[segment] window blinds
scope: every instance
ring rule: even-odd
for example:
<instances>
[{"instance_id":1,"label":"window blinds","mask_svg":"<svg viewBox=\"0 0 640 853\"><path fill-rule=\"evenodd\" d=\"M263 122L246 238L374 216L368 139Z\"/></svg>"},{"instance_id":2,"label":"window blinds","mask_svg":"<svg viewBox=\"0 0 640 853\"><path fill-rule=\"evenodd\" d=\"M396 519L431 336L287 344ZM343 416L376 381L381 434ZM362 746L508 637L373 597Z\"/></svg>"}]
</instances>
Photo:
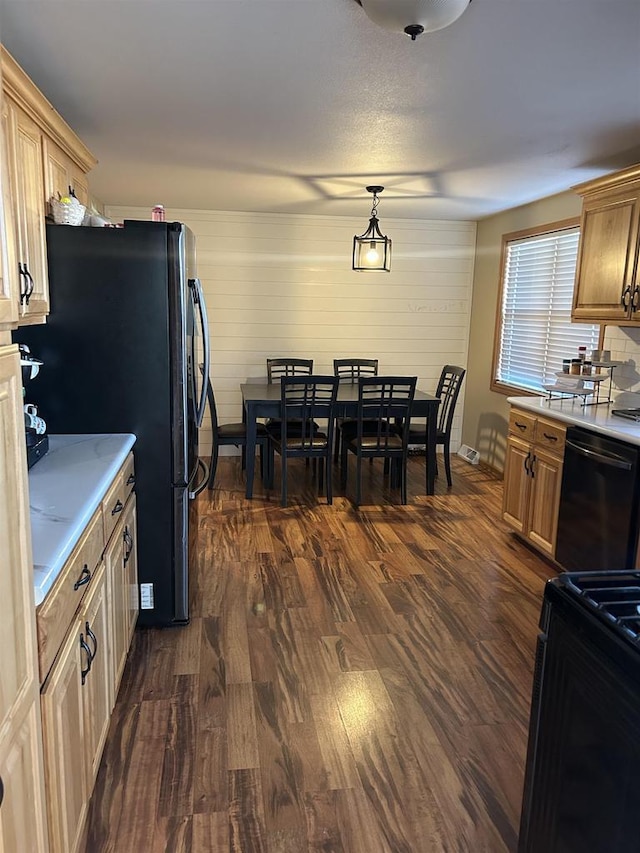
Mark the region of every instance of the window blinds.
<instances>
[{"instance_id":1,"label":"window blinds","mask_svg":"<svg viewBox=\"0 0 640 853\"><path fill-rule=\"evenodd\" d=\"M507 244L503 285L501 338L497 372L497 381L532 391L542 391L544 384L554 383L557 378L555 374L562 369L562 359L578 357L578 346L586 345L588 354L599 346L599 325L575 324L570 322L579 235L579 227L515 240Z\"/></svg>"}]
</instances>

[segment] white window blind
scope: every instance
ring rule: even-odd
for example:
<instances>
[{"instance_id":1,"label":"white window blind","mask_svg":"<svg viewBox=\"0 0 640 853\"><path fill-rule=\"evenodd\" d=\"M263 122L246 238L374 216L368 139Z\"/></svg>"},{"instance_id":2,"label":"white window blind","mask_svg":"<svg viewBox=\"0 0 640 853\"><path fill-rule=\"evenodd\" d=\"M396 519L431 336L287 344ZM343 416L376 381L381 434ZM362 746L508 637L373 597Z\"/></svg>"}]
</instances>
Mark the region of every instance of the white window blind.
<instances>
[{"instance_id":1,"label":"white window blind","mask_svg":"<svg viewBox=\"0 0 640 853\"><path fill-rule=\"evenodd\" d=\"M496 380L527 390L542 391L544 384L555 383L556 372L562 370L562 359L578 357L578 346L586 345L588 356L592 349L598 349L600 329L599 325L575 324L570 321L579 235L579 227L527 237L507 243L502 290L501 335Z\"/></svg>"}]
</instances>

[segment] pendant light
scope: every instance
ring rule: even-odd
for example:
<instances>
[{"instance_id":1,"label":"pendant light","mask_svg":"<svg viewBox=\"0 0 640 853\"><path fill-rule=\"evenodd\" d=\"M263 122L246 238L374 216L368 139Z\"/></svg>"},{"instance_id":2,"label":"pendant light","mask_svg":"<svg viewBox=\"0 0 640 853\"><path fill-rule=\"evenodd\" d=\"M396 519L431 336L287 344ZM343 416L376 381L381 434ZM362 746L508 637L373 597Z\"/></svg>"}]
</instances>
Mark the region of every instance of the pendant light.
<instances>
[{"instance_id":1,"label":"pendant light","mask_svg":"<svg viewBox=\"0 0 640 853\"><path fill-rule=\"evenodd\" d=\"M362 7L368 17L382 28L395 32L405 32L413 41L422 33L436 31L447 27L459 18L472 0L356 0Z\"/></svg>"},{"instance_id":2,"label":"pendant light","mask_svg":"<svg viewBox=\"0 0 640 853\"><path fill-rule=\"evenodd\" d=\"M353 256L352 269L356 271L381 272L390 272L391 249L392 240L381 233L379 228L376 210L379 203L378 195L385 188L381 186L367 186L366 190L373 194L373 205L367 230L361 236L354 236L353 245Z\"/></svg>"}]
</instances>

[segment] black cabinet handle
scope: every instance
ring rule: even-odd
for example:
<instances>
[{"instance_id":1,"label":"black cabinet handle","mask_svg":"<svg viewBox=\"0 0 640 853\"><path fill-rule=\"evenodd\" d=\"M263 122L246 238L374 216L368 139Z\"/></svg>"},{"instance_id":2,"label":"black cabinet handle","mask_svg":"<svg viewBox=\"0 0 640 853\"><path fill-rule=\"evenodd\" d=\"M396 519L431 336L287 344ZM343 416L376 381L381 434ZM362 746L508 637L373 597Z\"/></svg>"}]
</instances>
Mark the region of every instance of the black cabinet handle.
<instances>
[{"instance_id":1,"label":"black cabinet handle","mask_svg":"<svg viewBox=\"0 0 640 853\"><path fill-rule=\"evenodd\" d=\"M554 442L558 440L558 437L554 435L549 434L545 432L543 435L548 441Z\"/></svg>"},{"instance_id":2,"label":"black cabinet handle","mask_svg":"<svg viewBox=\"0 0 640 853\"><path fill-rule=\"evenodd\" d=\"M83 568L80 575L78 579L74 584L74 591L77 591L80 587L89 583L92 576L87 564L84 564Z\"/></svg>"},{"instance_id":3,"label":"black cabinet handle","mask_svg":"<svg viewBox=\"0 0 640 853\"><path fill-rule=\"evenodd\" d=\"M529 465L530 461L531 455L532 454L528 453L524 460L524 466L526 474L529 475L530 473Z\"/></svg>"},{"instance_id":4,"label":"black cabinet handle","mask_svg":"<svg viewBox=\"0 0 640 853\"><path fill-rule=\"evenodd\" d=\"M526 430L527 426L527 425L516 421L515 424L516 427L522 431L522 430Z\"/></svg>"},{"instance_id":5,"label":"black cabinet handle","mask_svg":"<svg viewBox=\"0 0 640 853\"><path fill-rule=\"evenodd\" d=\"M534 454L531 458L530 467L530 476L533 478L531 479L535 478L535 469L536 457Z\"/></svg>"},{"instance_id":6,"label":"black cabinet handle","mask_svg":"<svg viewBox=\"0 0 640 853\"><path fill-rule=\"evenodd\" d=\"M621 298L621 304L624 308L628 308L630 304L631 298L631 287L627 285L623 290Z\"/></svg>"},{"instance_id":7,"label":"black cabinet handle","mask_svg":"<svg viewBox=\"0 0 640 853\"><path fill-rule=\"evenodd\" d=\"M126 566L131 555L133 548L133 540L127 524L123 532L123 539L126 548L123 561L125 566Z\"/></svg>"},{"instance_id":8,"label":"black cabinet handle","mask_svg":"<svg viewBox=\"0 0 640 853\"><path fill-rule=\"evenodd\" d=\"M25 304L28 305L34 290L34 282L33 278L30 273L25 262L24 267L24 274L26 282L26 290L24 300Z\"/></svg>"},{"instance_id":9,"label":"black cabinet handle","mask_svg":"<svg viewBox=\"0 0 640 853\"><path fill-rule=\"evenodd\" d=\"M92 652L91 657L91 661L93 661L97 654L98 647L98 643L96 635L92 631L90 625L88 621L85 622L85 627L87 635L91 640L94 646L93 654Z\"/></svg>"},{"instance_id":10,"label":"black cabinet handle","mask_svg":"<svg viewBox=\"0 0 640 853\"><path fill-rule=\"evenodd\" d=\"M18 267L19 267L20 285L20 305L24 305L28 290L28 283L26 277L25 269L23 268L23 264L19 262Z\"/></svg>"},{"instance_id":11,"label":"black cabinet handle","mask_svg":"<svg viewBox=\"0 0 640 853\"><path fill-rule=\"evenodd\" d=\"M126 485L135 485L136 479L134 474L130 474L126 482Z\"/></svg>"},{"instance_id":12,"label":"black cabinet handle","mask_svg":"<svg viewBox=\"0 0 640 853\"><path fill-rule=\"evenodd\" d=\"M80 646L85 652L87 656L87 665L86 669L81 669L81 682L83 686L85 684L86 678L89 673L91 668L92 658L91 650L85 640L83 633L80 636Z\"/></svg>"},{"instance_id":13,"label":"black cabinet handle","mask_svg":"<svg viewBox=\"0 0 640 853\"><path fill-rule=\"evenodd\" d=\"M118 499L111 512L112 516L113 516L117 514L122 511L123 507L123 506L122 502Z\"/></svg>"},{"instance_id":14,"label":"black cabinet handle","mask_svg":"<svg viewBox=\"0 0 640 853\"><path fill-rule=\"evenodd\" d=\"M631 303L632 311L636 311L638 308L639 302L638 304L639 294L639 286L637 285L633 288L633 293Z\"/></svg>"},{"instance_id":15,"label":"black cabinet handle","mask_svg":"<svg viewBox=\"0 0 640 853\"><path fill-rule=\"evenodd\" d=\"M0 805L2 804L4 793L4 787L3 782L1 776L0 779Z\"/></svg>"}]
</instances>

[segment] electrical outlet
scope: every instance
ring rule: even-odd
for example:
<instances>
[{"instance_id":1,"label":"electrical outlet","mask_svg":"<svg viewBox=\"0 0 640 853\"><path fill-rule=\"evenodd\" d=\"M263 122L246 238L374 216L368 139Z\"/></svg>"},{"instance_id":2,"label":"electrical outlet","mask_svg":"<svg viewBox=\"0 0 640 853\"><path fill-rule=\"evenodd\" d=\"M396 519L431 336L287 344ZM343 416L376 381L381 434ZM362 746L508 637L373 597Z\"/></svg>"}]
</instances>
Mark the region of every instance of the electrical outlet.
<instances>
[{"instance_id":1,"label":"electrical outlet","mask_svg":"<svg viewBox=\"0 0 640 853\"><path fill-rule=\"evenodd\" d=\"M142 583L140 586L140 609L154 609L154 596L153 583Z\"/></svg>"}]
</instances>

